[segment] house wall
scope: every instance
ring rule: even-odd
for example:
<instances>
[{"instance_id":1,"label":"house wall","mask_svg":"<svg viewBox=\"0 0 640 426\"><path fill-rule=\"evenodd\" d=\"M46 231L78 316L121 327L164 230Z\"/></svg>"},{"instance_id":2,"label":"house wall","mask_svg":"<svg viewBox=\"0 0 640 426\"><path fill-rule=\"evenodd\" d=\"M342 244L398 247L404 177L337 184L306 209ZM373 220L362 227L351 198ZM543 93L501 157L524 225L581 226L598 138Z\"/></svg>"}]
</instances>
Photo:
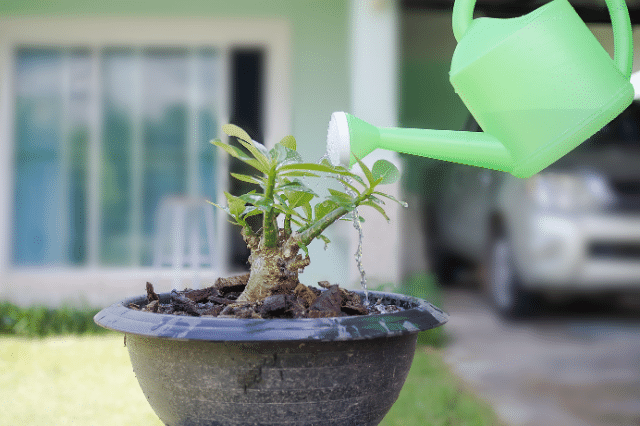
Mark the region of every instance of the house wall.
<instances>
[{"instance_id":1,"label":"house wall","mask_svg":"<svg viewBox=\"0 0 640 426\"><path fill-rule=\"evenodd\" d=\"M325 153L325 136L330 115L333 111L350 110L351 100L350 47L349 43L351 19L350 2L346 0L287 0L273 1L237 0L232 2L217 0L187 0L179 2L164 0L148 1L135 0L131 1L97 2L90 0L62 0L54 2L26 2L18 0L0 3L0 18L8 19L12 17L97 18L148 18L205 20L209 18L222 19L261 19L286 21L290 28L290 100L291 110L285 120L291 125L285 126L297 138L300 153L309 161L316 161ZM312 244L313 263L304 274L305 282L312 284L316 281L324 279L345 284L350 278L349 268L355 268L345 258L351 256L349 243L333 237L336 243L331 245L327 252L322 251L322 242ZM119 275L116 279L123 282L131 280ZM278 140L266 140L267 145ZM251 26L245 30L251 33ZM106 277L105 282L113 282ZM22 303L30 303L26 298ZM278 138L285 135L272 135Z\"/></svg>"}]
</instances>

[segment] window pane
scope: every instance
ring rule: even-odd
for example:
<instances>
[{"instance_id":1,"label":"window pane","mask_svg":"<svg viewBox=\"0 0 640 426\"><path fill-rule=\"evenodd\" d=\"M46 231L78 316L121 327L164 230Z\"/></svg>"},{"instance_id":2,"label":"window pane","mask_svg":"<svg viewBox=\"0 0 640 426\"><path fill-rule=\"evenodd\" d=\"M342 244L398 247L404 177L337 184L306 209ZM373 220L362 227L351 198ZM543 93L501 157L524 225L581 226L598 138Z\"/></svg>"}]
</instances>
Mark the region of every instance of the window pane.
<instances>
[{"instance_id":1,"label":"window pane","mask_svg":"<svg viewBox=\"0 0 640 426\"><path fill-rule=\"evenodd\" d=\"M63 260L62 246L64 237L60 231L60 225L63 220L61 153L62 67L62 56L60 51L49 49L24 48L16 50L16 107L15 112L16 144L15 163L16 179L14 213L14 248L13 253L14 263L18 265L60 264Z\"/></svg>"},{"instance_id":2,"label":"window pane","mask_svg":"<svg viewBox=\"0 0 640 426\"><path fill-rule=\"evenodd\" d=\"M40 48L20 48L16 52L16 170L14 262L19 265L72 264L83 264L86 257L86 153L89 133L87 112L88 108L90 73L89 51L85 50L44 49Z\"/></svg>"},{"instance_id":3,"label":"window pane","mask_svg":"<svg viewBox=\"0 0 640 426\"><path fill-rule=\"evenodd\" d=\"M144 105L143 162L142 227L143 236L142 265L152 264L152 246L156 211L162 198L169 195L186 195L187 171L187 128L188 112L187 97L189 92L188 53L187 49L168 49L148 49L144 52L143 81Z\"/></svg>"},{"instance_id":4,"label":"window pane","mask_svg":"<svg viewBox=\"0 0 640 426\"><path fill-rule=\"evenodd\" d=\"M28 48L16 49L16 143L15 162L16 184L14 214L13 260L16 265L87 265L89 243L97 243L99 264L109 266L128 266L151 265L155 231L156 211L162 199L171 195L202 196L215 201L217 190L216 151L209 141L218 136L217 107L220 97L220 61L215 49L110 47L96 53L87 48ZM97 241L88 241L91 234L88 227L90 212L88 183L98 177L99 207ZM100 170L89 169L89 144L100 134ZM96 128L91 113L101 110L100 129ZM92 74L95 53L100 59L99 75Z\"/></svg>"},{"instance_id":5,"label":"window pane","mask_svg":"<svg viewBox=\"0 0 640 426\"><path fill-rule=\"evenodd\" d=\"M131 216L132 208L131 190L132 186L131 165L131 151L133 143L133 112L135 101L135 58L133 50L121 49L111 49L103 51L103 125L101 187L101 227L100 262L106 265L132 265L130 234L132 230Z\"/></svg>"},{"instance_id":6,"label":"window pane","mask_svg":"<svg viewBox=\"0 0 640 426\"><path fill-rule=\"evenodd\" d=\"M204 49L199 52L198 59L198 72L197 91L200 95L197 107L197 130L196 135L198 151L199 186L198 193L211 201L216 201L217 190L216 171L215 167L218 150L210 143L211 139L218 137L218 126L216 110L217 103L220 98L221 77L219 58L213 50Z\"/></svg>"},{"instance_id":7,"label":"window pane","mask_svg":"<svg viewBox=\"0 0 640 426\"><path fill-rule=\"evenodd\" d=\"M88 216L88 151L90 132L90 123L89 111L91 111L92 94L91 81L91 56L87 49L73 51L69 56L68 81L67 95L68 99L66 108L68 127L68 133L66 139L68 146L67 150L69 174L69 200L67 256L71 264L81 265L86 263L88 254L87 228Z\"/></svg>"}]
</instances>

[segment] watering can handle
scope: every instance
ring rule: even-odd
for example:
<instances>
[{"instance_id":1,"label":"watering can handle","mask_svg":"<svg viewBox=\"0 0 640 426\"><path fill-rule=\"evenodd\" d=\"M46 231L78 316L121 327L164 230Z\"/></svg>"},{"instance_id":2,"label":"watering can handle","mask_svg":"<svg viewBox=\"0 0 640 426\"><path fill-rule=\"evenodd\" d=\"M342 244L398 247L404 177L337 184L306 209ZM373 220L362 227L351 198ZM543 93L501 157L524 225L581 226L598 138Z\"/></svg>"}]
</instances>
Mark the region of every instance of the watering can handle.
<instances>
[{"instance_id":1,"label":"watering can handle","mask_svg":"<svg viewBox=\"0 0 640 426\"><path fill-rule=\"evenodd\" d=\"M633 56L631 24L625 0L606 0L612 24L614 39L614 60L618 68L628 81L631 74ZM473 14L476 0L455 0L453 8L452 21L452 25L455 38L459 42L469 26L473 18Z\"/></svg>"}]
</instances>

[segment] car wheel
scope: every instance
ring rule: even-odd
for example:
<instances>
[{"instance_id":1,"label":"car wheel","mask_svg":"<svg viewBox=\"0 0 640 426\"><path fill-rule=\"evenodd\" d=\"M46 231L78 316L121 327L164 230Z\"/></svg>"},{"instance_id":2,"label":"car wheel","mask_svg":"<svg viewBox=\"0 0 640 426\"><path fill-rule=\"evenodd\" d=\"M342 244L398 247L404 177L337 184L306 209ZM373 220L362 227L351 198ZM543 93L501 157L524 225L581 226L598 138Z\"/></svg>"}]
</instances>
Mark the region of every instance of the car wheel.
<instances>
[{"instance_id":1,"label":"car wheel","mask_svg":"<svg viewBox=\"0 0 640 426\"><path fill-rule=\"evenodd\" d=\"M496 310L502 315L506 317L518 317L524 315L527 307L527 299L525 291L521 288L521 284L516 270L514 265L512 245L506 236L495 237L491 243L489 249L489 257L487 263L487 271L485 287L489 297Z\"/></svg>"}]
</instances>

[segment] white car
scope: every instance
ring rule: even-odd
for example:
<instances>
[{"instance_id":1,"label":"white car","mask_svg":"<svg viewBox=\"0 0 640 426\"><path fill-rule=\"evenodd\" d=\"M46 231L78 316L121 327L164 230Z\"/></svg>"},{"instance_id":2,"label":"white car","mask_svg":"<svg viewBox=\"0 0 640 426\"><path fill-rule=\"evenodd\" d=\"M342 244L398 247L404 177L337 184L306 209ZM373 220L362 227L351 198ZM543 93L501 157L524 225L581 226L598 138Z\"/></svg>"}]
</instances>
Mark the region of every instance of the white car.
<instances>
[{"instance_id":1,"label":"white car","mask_svg":"<svg viewBox=\"0 0 640 426\"><path fill-rule=\"evenodd\" d=\"M460 165L449 166L444 181L444 187L434 205L431 239L428 243L433 247L431 263L444 281L461 259L480 268L484 290L501 313L509 315L521 315L535 308L530 296L536 293L559 297L568 295L611 292L623 295L640 289L640 103L635 103L598 133L551 166L529 179L519 179L505 173ZM467 130L478 130L475 121L471 120Z\"/></svg>"}]
</instances>

